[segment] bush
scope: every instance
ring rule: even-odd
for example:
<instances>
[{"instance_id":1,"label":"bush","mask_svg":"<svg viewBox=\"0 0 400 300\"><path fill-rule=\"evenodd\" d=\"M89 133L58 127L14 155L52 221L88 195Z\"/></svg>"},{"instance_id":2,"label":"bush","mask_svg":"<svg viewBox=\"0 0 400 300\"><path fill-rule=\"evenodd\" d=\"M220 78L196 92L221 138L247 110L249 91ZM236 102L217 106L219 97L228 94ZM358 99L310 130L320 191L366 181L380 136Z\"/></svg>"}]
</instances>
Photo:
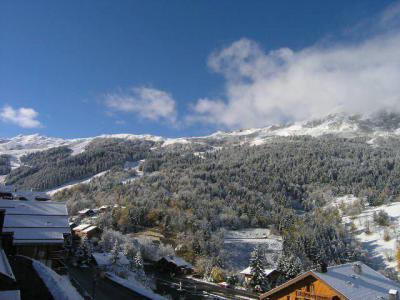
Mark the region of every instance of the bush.
<instances>
[{"instance_id":1,"label":"bush","mask_svg":"<svg viewBox=\"0 0 400 300\"><path fill-rule=\"evenodd\" d=\"M378 225L381 226L389 226L390 224L390 217L385 211L381 210L378 212L374 212L373 217L374 222Z\"/></svg>"},{"instance_id":2,"label":"bush","mask_svg":"<svg viewBox=\"0 0 400 300\"><path fill-rule=\"evenodd\" d=\"M213 267L211 270L210 276L212 281L217 283L225 281L225 274L223 270L221 268L217 267Z\"/></svg>"}]
</instances>

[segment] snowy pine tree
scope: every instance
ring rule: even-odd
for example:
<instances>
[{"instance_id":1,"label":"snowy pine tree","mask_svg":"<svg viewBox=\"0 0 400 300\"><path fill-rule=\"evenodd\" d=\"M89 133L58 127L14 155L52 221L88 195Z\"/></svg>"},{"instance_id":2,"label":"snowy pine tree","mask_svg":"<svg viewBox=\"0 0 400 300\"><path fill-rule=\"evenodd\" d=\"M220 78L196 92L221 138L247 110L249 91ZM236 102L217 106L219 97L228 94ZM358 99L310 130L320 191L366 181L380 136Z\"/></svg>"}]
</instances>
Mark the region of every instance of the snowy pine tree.
<instances>
[{"instance_id":1,"label":"snowy pine tree","mask_svg":"<svg viewBox=\"0 0 400 300\"><path fill-rule=\"evenodd\" d=\"M111 251L111 263L114 265L118 263L119 255L121 251L120 243L117 239L114 244L114 246L112 250Z\"/></svg>"},{"instance_id":2,"label":"snowy pine tree","mask_svg":"<svg viewBox=\"0 0 400 300\"><path fill-rule=\"evenodd\" d=\"M252 254L252 257L250 261L250 265L252 277L250 283L251 287L252 287L257 290L262 291L266 291L270 289L271 288L266 274L265 275L266 263L265 254L262 248L258 246L257 246Z\"/></svg>"},{"instance_id":3,"label":"snowy pine tree","mask_svg":"<svg viewBox=\"0 0 400 300\"><path fill-rule=\"evenodd\" d=\"M277 270L281 273L280 279L278 283L282 283L297 276L298 274L302 272L302 264L300 259L290 254L288 255L283 255L279 258Z\"/></svg>"}]
</instances>

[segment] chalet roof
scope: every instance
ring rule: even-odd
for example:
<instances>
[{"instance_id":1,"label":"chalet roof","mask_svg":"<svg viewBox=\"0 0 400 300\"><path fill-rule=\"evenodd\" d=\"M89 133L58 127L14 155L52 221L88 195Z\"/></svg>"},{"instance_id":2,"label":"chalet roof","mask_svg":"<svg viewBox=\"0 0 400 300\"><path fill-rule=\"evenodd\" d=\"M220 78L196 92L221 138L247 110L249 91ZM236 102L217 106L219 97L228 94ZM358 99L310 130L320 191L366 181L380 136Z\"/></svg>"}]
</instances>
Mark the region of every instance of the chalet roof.
<instances>
[{"instance_id":1,"label":"chalet roof","mask_svg":"<svg viewBox=\"0 0 400 300\"><path fill-rule=\"evenodd\" d=\"M3 249L0 248L0 273L1 275L6 277L13 281L15 281L16 280L10 265L7 257Z\"/></svg>"},{"instance_id":2,"label":"chalet roof","mask_svg":"<svg viewBox=\"0 0 400 300\"><path fill-rule=\"evenodd\" d=\"M355 272L353 267L354 263L350 263L329 267L327 269L327 273L322 273L315 270L312 270L302 274L295 278L277 287L262 295L261 295L260 299L267 299L267 297L309 276L312 276L322 281L333 289L337 291L341 296L351 300L382 299L387 299L390 290L396 290L400 292L400 285L379 273L361 262L355 262L360 265L362 270L360 274Z\"/></svg>"},{"instance_id":3,"label":"chalet roof","mask_svg":"<svg viewBox=\"0 0 400 300\"><path fill-rule=\"evenodd\" d=\"M87 233L91 232L92 231L100 229L96 226L91 226L89 227L88 227L83 230L82 231L82 232Z\"/></svg>"},{"instance_id":4,"label":"chalet roof","mask_svg":"<svg viewBox=\"0 0 400 300\"><path fill-rule=\"evenodd\" d=\"M102 266L108 266L112 264L111 260L112 256L112 254L111 253L93 252L92 255L97 265L101 267ZM123 253L124 252L120 252L118 256L118 259L117 264L122 265L127 265L130 263L129 261Z\"/></svg>"},{"instance_id":5,"label":"chalet roof","mask_svg":"<svg viewBox=\"0 0 400 300\"><path fill-rule=\"evenodd\" d=\"M0 300L19 300L21 299L21 295L19 290L10 290L8 291L0 291Z\"/></svg>"},{"instance_id":6,"label":"chalet roof","mask_svg":"<svg viewBox=\"0 0 400 300\"><path fill-rule=\"evenodd\" d=\"M247 275L252 275L251 271L251 267L250 266L240 272L240 274ZM264 271L265 275L269 275L275 271L277 270L275 269L265 269Z\"/></svg>"},{"instance_id":7,"label":"chalet roof","mask_svg":"<svg viewBox=\"0 0 400 300\"><path fill-rule=\"evenodd\" d=\"M93 209L88 208L86 209L81 210L77 213L81 214L85 214L89 212L94 212Z\"/></svg>"},{"instance_id":8,"label":"chalet roof","mask_svg":"<svg viewBox=\"0 0 400 300\"><path fill-rule=\"evenodd\" d=\"M87 228L92 226L93 225L89 224L84 223L86 224L81 224L77 226L74 228L73 227L73 231L81 231Z\"/></svg>"},{"instance_id":9,"label":"chalet roof","mask_svg":"<svg viewBox=\"0 0 400 300\"><path fill-rule=\"evenodd\" d=\"M362 270L360 274L356 274L353 269L353 264L351 263L330 267L328 268L328 272L324 273L313 271L316 275L316 276L349 299L353 300L378 299L383 296L384 300L388 295L390 290L396 290L400 292L400 285L386 277L364 264L358 262L361 266Z\"/></svg>"},{"instance_id":10,"label":"chalet roof","mask_svg":"<svg viewBox=\"0 0 400 300\"><path fill-rule=\"evenodd\" d=\"M177 256L169 255L167 256L165 256L161 259L165 259L167 262L172 263L179 267L183 267L192 268L194 267L189 263L187 262L182 258Z\"/></svg>"},{"instance_id":11,"label":"chalet roof","mask_svg":"<svg viewBox=\"0 0 400 300\"><path fill-rule=\"evenodd\" d=\"M5 215L3 232L13 232L13 244L31 244L64 243L64 234L70 234L70 229L68 221L68 215L65 203L47 201L43 202L34 200L30 201L20 200L8 200L0 199L0 209L5 209Z\"/></svg>"}]
</instances>

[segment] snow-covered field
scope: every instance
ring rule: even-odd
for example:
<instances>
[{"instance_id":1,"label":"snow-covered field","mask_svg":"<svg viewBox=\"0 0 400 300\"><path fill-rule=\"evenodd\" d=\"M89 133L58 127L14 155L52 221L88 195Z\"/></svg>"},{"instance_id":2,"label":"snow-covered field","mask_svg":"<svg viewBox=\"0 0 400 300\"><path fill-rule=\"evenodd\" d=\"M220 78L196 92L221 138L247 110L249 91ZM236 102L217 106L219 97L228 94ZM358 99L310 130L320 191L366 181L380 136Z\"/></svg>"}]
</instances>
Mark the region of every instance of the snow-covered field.
<instances>
[{"instance_id":1,"label":"snow-covered field","mask_svg":"<svg viewBox=\"0 0 400 300\"><path fill-rule=\"evenodd\" d=\"M400 201L377 207L368 207L359 215L349 217L349 216L344 217L344 221L347 225L353 223L355 226L356 237L361 243L364 250L368 251L368 256L377 267L382 268L397 268L397 265L395 255L400 235L399 224L400 226ZM374 212L378 212L381 210L385 211L390 217L391 221L389 226L380 226L374 223L373 218ZM390 239L385 241L384 239L385 235L390 237ZM370 234L365 232L369 226Z\"/></svg>"},{"instance_id":2,"label":"snow-covered field","mask_svg":"<svg viewBox=\"0 0 400 300\"><path fill-rule=\"evenodd\" d=\"M270 259L280 253L282 249L282 238L271 234L269 229L255 228L248 228L250 229L236 230L231 230L226 232L224 238L224 250L226 251L227 257L226 264L234 270L239 271L248 267L251 254L256 246L261 245L267 247Z\"/></svg>"}]
</instances>

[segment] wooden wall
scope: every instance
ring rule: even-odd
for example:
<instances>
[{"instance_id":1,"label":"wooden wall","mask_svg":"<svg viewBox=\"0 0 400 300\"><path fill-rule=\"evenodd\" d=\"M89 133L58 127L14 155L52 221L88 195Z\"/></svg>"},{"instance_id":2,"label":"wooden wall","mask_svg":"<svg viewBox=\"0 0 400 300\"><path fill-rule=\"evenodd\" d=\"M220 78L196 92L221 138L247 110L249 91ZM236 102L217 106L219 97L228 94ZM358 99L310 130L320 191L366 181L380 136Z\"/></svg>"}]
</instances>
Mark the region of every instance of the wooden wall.
<instances>
[{"instance_id":1,"label":"wooden wall","mask_svg":"<svg viewBox=\"0 0 400 300\"><path fill-rule=\"evenodd\" d=\"M310 300L308 299L317 300L348 300L340 296L332 289L322 281L318 280L311 276L309 276L295 283L265 299L276 300Z\"/></svg>"}]
</instances>

